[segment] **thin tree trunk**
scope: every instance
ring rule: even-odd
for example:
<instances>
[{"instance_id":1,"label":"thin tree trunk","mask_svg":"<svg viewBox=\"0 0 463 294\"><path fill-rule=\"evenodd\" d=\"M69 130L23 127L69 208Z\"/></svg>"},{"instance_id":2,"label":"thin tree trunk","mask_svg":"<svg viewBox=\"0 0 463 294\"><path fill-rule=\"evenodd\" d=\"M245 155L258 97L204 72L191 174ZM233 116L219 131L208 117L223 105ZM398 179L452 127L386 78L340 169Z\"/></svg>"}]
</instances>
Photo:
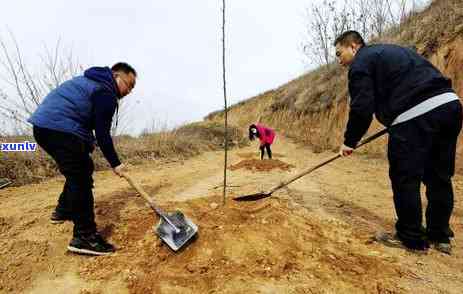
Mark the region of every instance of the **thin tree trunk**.
<instances>
[{"instance_id":1,"label":"thin tree trunk","mask_svg":"<svg viewBox=\"0 0 463 294\"><path fill-rule=\"evenodd\" d=\"M225 52L225 0L222 0L222 7L223 5L222 12L222 54L223 76L223 84L224 106L224 115L225 135L224 150L225 148L224 157L224 164L223 197L222 204L225 205L226 194L227 180L227 170L228 148L228 118L227 103L226 80L226 75Z\"/></svg>"}]
</instances>

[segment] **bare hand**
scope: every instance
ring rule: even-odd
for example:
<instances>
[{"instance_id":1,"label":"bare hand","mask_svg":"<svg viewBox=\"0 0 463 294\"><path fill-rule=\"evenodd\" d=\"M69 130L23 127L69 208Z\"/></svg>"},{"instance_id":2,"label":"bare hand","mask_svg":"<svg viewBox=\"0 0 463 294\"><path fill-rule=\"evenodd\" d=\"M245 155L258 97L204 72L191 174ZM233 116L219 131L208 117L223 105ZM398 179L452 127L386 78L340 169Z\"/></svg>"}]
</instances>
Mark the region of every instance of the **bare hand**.
<instances>
[{"instance_id":1,"label":"bare hand","mask_svg":"<svg viewBox=\"0 0 463 294\"><path fill-rule=\"evenodd\" d=\"M123 174L127 172L128 170L127 166L122 163L121 164L113 168L113 172L117 175L121 177L123 177Z\"/></svg>"},{"instance_id":2,"label":"bare hand","mask_svg":"<svg viewBox=\"0 0 463 294\"><path fill-rule=\"evenodd\" d=\"M344 157L348 156L352 154L354 149L343 144L340 148L339 153L340 156Z\"/></svg>"}]
</instances>

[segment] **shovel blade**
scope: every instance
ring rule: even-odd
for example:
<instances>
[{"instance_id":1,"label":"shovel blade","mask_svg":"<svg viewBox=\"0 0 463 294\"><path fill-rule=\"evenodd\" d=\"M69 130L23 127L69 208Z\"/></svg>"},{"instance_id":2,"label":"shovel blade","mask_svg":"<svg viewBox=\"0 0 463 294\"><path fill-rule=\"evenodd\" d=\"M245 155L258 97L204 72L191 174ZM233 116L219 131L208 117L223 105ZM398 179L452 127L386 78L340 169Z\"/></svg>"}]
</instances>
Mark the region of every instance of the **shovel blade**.
<instances>
[{"instance_id":1,"label":"shovel blade","mask_svg":"<svg viewBox=\"0 0 463 294\"><path fill-rule=\"evenodd\" d=\"M185 217L183 213L179 211L174 211L176 212L166 214L166 217L181 231L178 233L175 232L175 228L171 225L161 216L159 223L155 228L155 232L173 251L177 251L195 236L198 230L198 228L189 218Z\"/></svg>"},{"instance_id":2,"label":"shovel blade","mask_svg":"<svg viewBox=\"0 0 463 294\"><path fill-rule=\"evenodd\" d=\"M260 192L260 193L251 194L247 195L238 196L233 198L233 200L238 201L254 201L265 198L271 196L271 193Z\"/></svg>"},{"instance_id":3,"label":"shovel blade","mask_svg":"<svg viewBox=\"0 0 463 294\"><path fill-rule=\"evenodd\" d=\"M6 178L0 178L0 189L6 187L11 184L13 183L8 179Z\"/></svg>"}]
</instances>

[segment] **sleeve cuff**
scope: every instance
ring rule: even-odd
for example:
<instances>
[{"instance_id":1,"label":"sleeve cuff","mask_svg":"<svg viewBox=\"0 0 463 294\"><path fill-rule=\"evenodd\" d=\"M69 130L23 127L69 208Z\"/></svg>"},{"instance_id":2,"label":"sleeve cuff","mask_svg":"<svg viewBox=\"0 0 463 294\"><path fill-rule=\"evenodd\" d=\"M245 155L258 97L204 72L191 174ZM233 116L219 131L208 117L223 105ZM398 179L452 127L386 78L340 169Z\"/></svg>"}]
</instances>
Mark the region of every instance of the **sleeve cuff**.
<instances>
[{"instance_id":1,"label":"sleeve cuff","mask_svg":"<svg viewBox=\"0 0 463 294\"><path fill-rule=\"evenodd\" d=\"M345 139L344 144L345 146L355 149L357 145L358 141Z\"/></svg>"},{"instance_id":2,"label":"sleeve cuff","mask_svg":"<svg viewBox=\"0 0 463 294\"><path fill-rule=\"evenodd\" d=\"M119 159L117 159L115 160L110 162L110 166L113 168L114 168L120 165L121 163Z\"/></svg>"}]
</instances>

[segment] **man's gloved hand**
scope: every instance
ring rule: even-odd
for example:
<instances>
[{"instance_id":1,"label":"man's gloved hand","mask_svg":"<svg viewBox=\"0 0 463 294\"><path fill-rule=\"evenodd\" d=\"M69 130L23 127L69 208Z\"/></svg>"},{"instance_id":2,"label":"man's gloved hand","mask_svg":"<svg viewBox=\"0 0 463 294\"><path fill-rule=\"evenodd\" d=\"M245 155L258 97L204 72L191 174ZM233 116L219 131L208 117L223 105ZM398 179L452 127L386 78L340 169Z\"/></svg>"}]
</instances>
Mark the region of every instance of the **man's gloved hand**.
<instances>
[{"instance_id":1,"label":"man's gloved hand","mask_svg":"<svg viewBox=\"0 0 463 294\"><path fill-rule=\"evenodd\" d=\"M348 156L352 154L354 149L350 147L343 144L342 144L339 151L339 156L340 154L343 158L344 157Z\"/></svg>"},{"instance_id":2,"label":"man's gloved hand","mask_svg":"<svg viewBox=\"0 0 463 294\"><path fill-rule=\"evenodd\" d=\"M127 166L122 163L121 164L113 168L113 172L117 175L121 177L122 177L124 172L125 174L128 170Z\"/></svg>"}]
</instances>

